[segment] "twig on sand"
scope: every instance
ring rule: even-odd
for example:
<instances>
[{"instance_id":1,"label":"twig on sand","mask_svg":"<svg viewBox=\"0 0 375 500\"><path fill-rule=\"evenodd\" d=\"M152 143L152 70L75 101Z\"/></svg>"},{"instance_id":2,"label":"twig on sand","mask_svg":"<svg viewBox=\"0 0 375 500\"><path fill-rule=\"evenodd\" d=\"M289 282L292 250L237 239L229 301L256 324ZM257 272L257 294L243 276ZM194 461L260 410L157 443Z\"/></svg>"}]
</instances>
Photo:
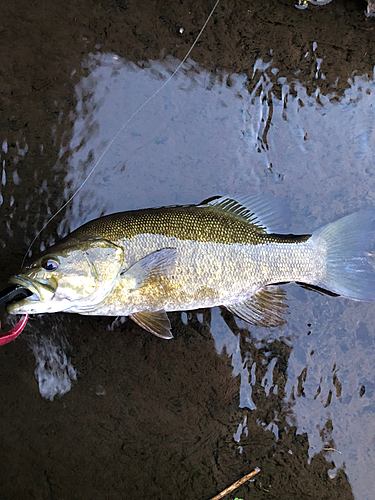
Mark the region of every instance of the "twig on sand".
<instances>
[{"instance_id":1,"label":"twig on sand","mask_svg":"<svg viewBox=\"0 0 375 500\"><path fill-rule=\"evenodd\" d=\"M210 499L213 500L219 500L221 499L228 494L232 492L244 483L251 479L260 472L260 468L255 468L254 470L240 479L238 480L230 486L214 497Z\"/></svg>"}]
</instances>

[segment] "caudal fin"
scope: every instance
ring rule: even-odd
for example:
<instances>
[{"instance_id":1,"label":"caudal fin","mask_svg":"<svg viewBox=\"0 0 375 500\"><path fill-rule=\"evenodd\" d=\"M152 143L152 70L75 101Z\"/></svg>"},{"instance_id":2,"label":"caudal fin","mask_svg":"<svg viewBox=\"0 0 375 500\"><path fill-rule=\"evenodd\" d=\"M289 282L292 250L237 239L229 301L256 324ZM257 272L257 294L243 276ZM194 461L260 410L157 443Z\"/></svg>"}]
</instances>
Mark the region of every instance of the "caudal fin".
<instances>
[{"instance_id":1,"label":"caudal fin","mask_svg":"<svg viewBox=\"0 0 375 500\"><path fill-rule=\"evenodd\" d=\"M322 243L327 252L326 273L320 284L324 288L341 295L354 299L368 301L375 301L375 209L352 214L325 226L314 233L313 238Z\"/></svg>"}]
</instances>

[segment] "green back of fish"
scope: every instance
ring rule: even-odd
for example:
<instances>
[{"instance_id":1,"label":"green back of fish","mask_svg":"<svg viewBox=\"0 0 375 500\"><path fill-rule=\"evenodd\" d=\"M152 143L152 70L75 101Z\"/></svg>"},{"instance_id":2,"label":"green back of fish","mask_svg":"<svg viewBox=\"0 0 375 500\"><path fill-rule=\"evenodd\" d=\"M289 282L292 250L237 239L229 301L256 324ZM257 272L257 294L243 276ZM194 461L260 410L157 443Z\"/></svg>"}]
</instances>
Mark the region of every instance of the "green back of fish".
<instances>
[{"instance_id":1,"label":"green back of fish","mask_svg":"<svg viewBox=\"0 0 375 500\"><path fill-rule=\"evenodd\" d=\"M308 240L311 235L289 235L267 234L264 227L238 214L227 212L216 206L200 206L166 207L125 212L112 214L89 222L72 233L68 238L87 236L104 238L116 243L125 238L131 239L141 234L151 234L177 238L182 241L191 240L189 241L209 242L225 244L250 244L255 245L269 243L298 243Z\"/></svg>"}]
</instances>

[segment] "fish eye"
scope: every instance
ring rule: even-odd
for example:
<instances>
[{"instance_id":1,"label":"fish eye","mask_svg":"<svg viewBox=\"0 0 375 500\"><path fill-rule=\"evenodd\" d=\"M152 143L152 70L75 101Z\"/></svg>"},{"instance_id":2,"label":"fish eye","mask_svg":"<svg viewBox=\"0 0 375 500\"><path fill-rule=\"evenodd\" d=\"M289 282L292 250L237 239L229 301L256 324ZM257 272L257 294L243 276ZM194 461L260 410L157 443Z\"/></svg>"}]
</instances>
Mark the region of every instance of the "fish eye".
<instances>
[{"instance_id":1,"label":"fish eye","mask_svg":"<svg viewBox=\"0 0 375 500\"><path fill-rule=\"evenodd\" d=\"M59 264L59 263L52 259L48 259L42 263L42 267L46 270L48 271L52 271L56 270Z\"/></svg>"}]
</instances>

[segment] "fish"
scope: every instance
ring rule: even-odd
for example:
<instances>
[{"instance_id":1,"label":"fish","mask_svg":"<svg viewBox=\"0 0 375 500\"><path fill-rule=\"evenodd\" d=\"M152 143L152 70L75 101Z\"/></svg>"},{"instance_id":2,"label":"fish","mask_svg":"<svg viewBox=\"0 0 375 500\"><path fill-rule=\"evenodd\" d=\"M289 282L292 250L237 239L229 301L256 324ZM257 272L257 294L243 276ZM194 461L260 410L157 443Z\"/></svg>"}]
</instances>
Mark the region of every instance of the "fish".
<instances>
[{"instance_id":1,"label":"fish","mask_svg":"<svg viewBox=\"0 0 375 500\"><path fill-rule=\"evenodd\" d=\"M299 235L283 234L283 210L278 200L262 194L213 197L197 205L172 206L137 210L110 214L88 222L71 233L9 279L9 283L28 291L28 297L15 297L6 307L9 314L34 314L60 312L78 313L83 315L128 316L144 329L159 337L169 339L173 337L167 312L192 310L220 306L250 324L268 327L276 327L286 322L287 306L286 292L280 285L292 282L356 300L375 301L375 209L348 215L313 232Z\"/></svg>"}]
</instances>

